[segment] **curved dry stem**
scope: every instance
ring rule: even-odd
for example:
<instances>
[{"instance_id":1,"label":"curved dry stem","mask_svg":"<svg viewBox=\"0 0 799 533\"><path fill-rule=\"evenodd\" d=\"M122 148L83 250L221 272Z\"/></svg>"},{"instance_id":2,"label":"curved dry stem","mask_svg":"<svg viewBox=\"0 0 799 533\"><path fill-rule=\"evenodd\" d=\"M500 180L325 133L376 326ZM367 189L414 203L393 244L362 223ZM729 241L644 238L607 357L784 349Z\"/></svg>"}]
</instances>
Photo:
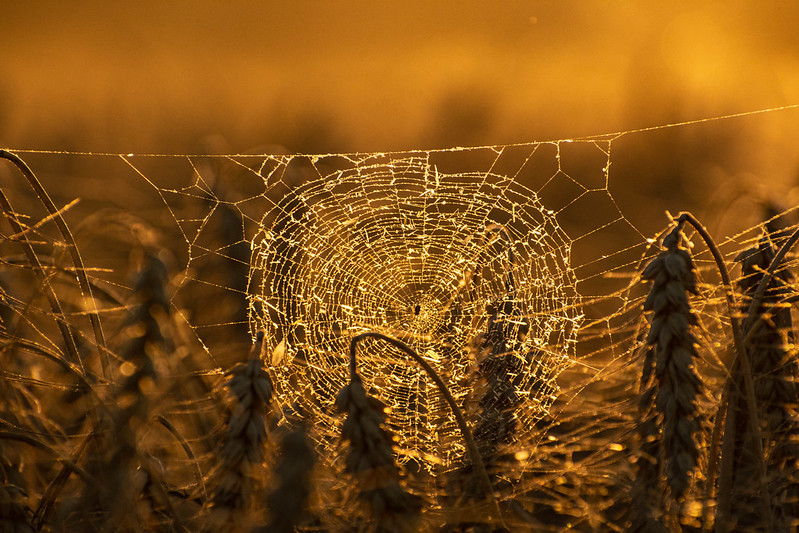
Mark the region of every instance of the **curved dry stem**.
<instances>
[{"instance_id":1,"label":"curved dry stem","mask_svg":"<svg viewBox=\"0 0 799 533\"><path fill-rule=\"evenodd\" d=\"M25 434L6 431L0 431L0 440L9 440L23 443L43 451L49 454L55 458L71 471L79 475L87 485L98 491L102 491L103 489L98 480L81 467L71 460L63 457L60 453L52 448L48 445L30 436Z\"/></svg>"},{"instance_id":2,"label":"curved dry stem","mask_svg":"<svg viewBox=\"0 0 799 533\"><path fill-rule=\"evenodd\" d=\"M750 327L751 323L754 319L756 311L760 306L765 295L766 290L776 273L778 267L790 249L799 239L799 229L797 229L791 235L783 244L772 260L765 274L758 285L753 295L752 300L748 308L744 323L745 327Z\"/></svg>"},{"instance_id":3,"label":"curved dry stem","mask_svg":"<svg viewBox=\"0 0 799 533\"><path fill-rule=\"evenodd\" d=\"M156 415L155 420L157 421L171 433L181 444L185 453L193 465L198 486L201 488L201 495L203 503L207 502L207 492L203 477L194 453L189 444L171 422L161 415Z\"/></svg>"},{"instance_id":4,"label":"curved dry stem","mask_svg":"<svg viewBox=\"0 0 799 533\"><path fill-rule=\"evenodd\" d=\"M96 432L92 432L84 439L74 453L70 463L65 463L58 474L47 487L39 503L32 519L33 525L39 530L45 521L51 505L55 502L73 470L71 465L75 465L82 455L90 441L96 436Z\"/></svg>"},{"instance_id":5,"label":"curved dry stem","mask_svg":"<svg viewBox=\"0 0 799 533\"><path fill-rule=\"evenodd\" d=\"M83 369L76 366L55 353L53 353L32 341L20 338L13 338L5 342L0 342L0 349L4 349L7 347L15 347L33 354L37 354L46 358L56 363L65 371L74 375L81 385L88 391L92 390L92 385L89 380L94 378L84 374Z\"/></svg>"},{"instance_id":6,"label":"curved dry stem","mask_svg":"<svg viewBox=\"0 0 799 533\"><path fill-rule=\"evenodd\" d=\"M754 438L758 459L759 484L763 516L773 528L766 482L766 472L757 413L757 408L751 364L749 360L740 324L736 315L736 301L728 270L718 247L705 227L689 212L682 212L677 219L678 224L689 223L701 236L713 257L722 280L736 352L736 356L732 362L722 394L722 403L717 411L715 425L722 424L721 416L727 419L725 431L730 430L733 419L724 415L730 412L724 405L728 401L732 378L735 374L737 366L741 364L744 380L744 392L748 414L749 428ZM718 494L726 500L718 504L718 509L723 514L727 514L725 509L729 504L725 497L732 493L731 488L724 486L732 481L728 477L731 473L733 457L723 453ZM715 475L718 441L713 441L708 451L710 464L708 470L707 484L712 487L715 483ZM720 434L720 427L714 427L714 437Z\"/></svg>"},{"instance_id":7,"label":"curved dry stem","mask_svg":"<svg viewBox=\"0 0 799 533\"><path fill-rule=\"evenodd\" d=\"M688 222L699 233L712 255L717 266L720 275L722 279L731 327L736 341L742 340L740 325L737 319L736 310L736 302L732 285L728 270L720 251L707 230L690 212L681 212L676 221L679 225Z\"/></svg>"},{"instance_id":8,"label":"curved dry stem","mask_svg":"<svg viewBox=\"0 0 799 533\"><path fill-rule=\"evenodd\" d=\"M13 230L18 237L17 239L22 247L25 255L35 274L42 284L57 325L65 343L66 349L71 359L77 363L85 373L85 368L74 338L67 322L65 314L51 284L50 279L31 244L8 199L0 188L0 206L3 210Z\"/></svg>"},{"instance_id":9,"label":"curved dry stem","mask_svg":"<svg viewBox=\"0 0 799 533\"><path fill-rule=\"evenodd\" d=\"M350 368L351 376L355 375L357 371L356 346L359 341L368 338L374 338L385 341L404 352L418 363L434 382L444 397L451 409L467 446L470 458L479 476L490 499L499 520L502 521L502 514L494 494L494 490L483 461L467 423L460 408L446 385L431 365L414 350L401 341L377 332L366 332L358 335L353 338L350 345Z\"/></svg>"},{"instance_id":10,"label":"curved dry stem","mask_svg":"<svg viewBox=\"0 0 799 533\"><path fill-rule=\"evenodd\" d=\"M111 379L111 372L107 348L99 316L88 277L74 237L60 212L56 207L49 195L33 172L23 160L14 154L5 150L0 150L0 158L6 159L15 165L24 176L38 197L52 217L68 246L82 293L87 297L91 307L88 313L93 329L99 357L102 365L103 374L105 379Z\"/></svg>"}]
</instances>

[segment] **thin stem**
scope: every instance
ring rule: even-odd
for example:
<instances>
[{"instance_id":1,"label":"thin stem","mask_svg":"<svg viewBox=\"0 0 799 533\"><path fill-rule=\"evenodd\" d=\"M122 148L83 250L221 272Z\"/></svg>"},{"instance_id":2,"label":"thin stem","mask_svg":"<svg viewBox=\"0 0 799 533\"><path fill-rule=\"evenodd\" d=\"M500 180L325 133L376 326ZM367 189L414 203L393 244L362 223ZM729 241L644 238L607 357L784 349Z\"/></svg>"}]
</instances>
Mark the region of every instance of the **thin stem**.
<instances>
[{"instance_id":1,"label":"thin stem","mask_svg":"<svg viewBox=\"0 0 799 533\"><path fill-rule=\"evenodd\" d=\"M0 431L0 440L9 440L23 443L43 451L49 454L55 458L71 471L76 473L86 484L98 491L104 490L98 480L73 461L64 457L57 451L48 445L27 434L9 431Z\"/></svg>"},{"instance_id":2,"label":"thin stem","mask_svg":"<svg viewBox=\"0 0 799 533\"><path fill-rule=\"evenodd\" d=\"M55 353L51 353L50 351L34 342L19 338L13 338L8 341L0 341L0 350L12 346L17 347L30 353L40 355L57 364L66 372L73 374L85 391L92 391L92 386L90 380L94 381L94 376L86 376L81 369Z\"/></svg>"},{"instance_id":3,"label":"thin stem","mask_svg":"<svg viewBox=\"0 0 799 533\"><path fill-rule=\"evenodd\" d=\"M74 338L67 322L65 314L51 284L50 279L31 244L8 199L0 188L0 207L5 213L13 230L17 237L29 263L45 289L45 294L53 312L56 323L65 342L66 349L71 359L79 365L81 369L85 374L85 368L81 358Z\"/></svg>"},{"instance_id":4,"label":"thin stem","mask_svg":"<svg viewBox=\"0 0 799 533\"><path fill-rule=\"evenodd\" d=\"M73 470L70 465L76 465L80 459L90 441L96 437L97 433L93 431L81 442L77 449L73 454L70 464L64 464L58 474L47 487L39 503L32 519L32 523L38 532L46 518L51 506L56 500L63 489L69 477Z\"/></svg>"},{"instance_id":5,"label":"thin stem","mask_svg":"<svg viewBox=\"0 0 799 533\"><path fill-rule=\"evenodd\" d=\"M207 492L203 476L194 453L191 447L184 437L170 421L161 415L157 415L153 418L170 432L181 444L194 469L196 481L201 490L201 498L203 502L207 502Z\"/></svg>"},{"instance_id":6,"label":"thin stem","mask_svg":"<svg viewBox=\"0 0 799 533\"><path fill-rule=\"evenodd\" d=\"M108 380L111 379L111 371L108 358L108 352L96 305L86 271L75 240L61 213L56 207L49 195L33 172L24 161L14 154L5 150L0 150L0 158L6 159L13 163L24 176L52 217L68 246L82 293L87 298L91 307L88 312L94 333L104 378Z\"/></svg>"},{"instance_id":7,"label":"thin stem","mask_svg":"<svg viewBox=\"0 0 799 533\"><path fill-rule=\"evenodd\" d=\"M434 382L444 397L451 409L467 446L472 463L475 467L500 521L502 521L502 514L494 494L492 485L483 461L467 423L460 408L444 382L430 364L414 350L401 341L377 332L366 332L353 337L350 346L350 371L353 378L357 371L356 352L357 343L366 338L375 338L385 341L406 353L419 364Z\"/></svg>"},{"instance_id":8,"label":"thin stem","mask_svg":"<svg viewBox=\"0 0 799 533\"><path fill-rule=\"evenodd\" d=\"M770 528L773 529L772 519L766 481L766 472L757 413L757 407L752 370L744 342L744 338L736 314L736 303L733 289L728 270L719 249L705 227L690 212L682 212L676 221L680 224L687 222L692 225L705 242L715 261L722 280L737 357L733 361L722 395L722 399L729 397L729 390L737 365L741 365L744 379L744 393L746 400L750 430L754 439L758 460L759 480L762 510ZM719 504L719 511L725 516L729 508L728 496L731 492L731 487L719 486L719 496L724 499ZM732 466L732 457L723 456L721 478L726 482ZM711 442L710 457L716 455L717 442ZM717 416L715 424L723 423ZM725 409L728 416L728 429L730 409ZM725 414L719 408L718 415ZM714 428L714 434L721 430Z\"/></svg>"},{"instance_id":9,"label":"thin stem","mask_svg":"<svg viewBox=\"0 0 799 533\"><path fill-rule=\"evenodd\" d=\"M787 253L799 238L799 228L792 233L792 235L783 244L772 260L765 274L758 285L753 295L752 300L748 308L746 317L744 323L745 327L749 328L757 310L761 304L768 286L776 273L777 268L784 258Z\"/></svg>"},{"instance_id":10,"label":"thin stem","mask_svg":"<svg viewBox=\"0 0 799 533\"><path fill-rule=\"evenodd\" d=\"M703 492L702 511L702 521L703 527L702 531L711 531L710 524L710 501L715 483L715 479L718 465L718 458L715 450L719 447L721 440L721 425L720 420L724 420L726 416L729 390L725 382L720 403L716 412L715 423L713 429L710 446L710 451L708 459L708 471L705 482L705 487Z\"/></svg>"}]
</instances>

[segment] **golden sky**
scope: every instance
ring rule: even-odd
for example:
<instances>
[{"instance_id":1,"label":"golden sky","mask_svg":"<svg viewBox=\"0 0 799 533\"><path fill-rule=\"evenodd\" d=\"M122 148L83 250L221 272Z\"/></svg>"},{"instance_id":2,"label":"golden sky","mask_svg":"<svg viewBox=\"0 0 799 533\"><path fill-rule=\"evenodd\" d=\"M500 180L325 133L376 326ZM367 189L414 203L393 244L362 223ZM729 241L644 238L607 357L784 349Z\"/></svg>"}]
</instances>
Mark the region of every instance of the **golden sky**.
<instances>
[{"instance_id":1,"label":"golden sky","mask_svg":"<svg viewBox=\"0 0 799 533\"><path fill-rule=\"evenodd\" d=\"M4 6L0 27L0 49L5 57L0 77L0 145L18 148L163 152L229 149L235 151L281 147L290 151L359 151L505 143L581 136L799 103L799 2L734 2L536 1L350 1L246 2L211 0L121 2L14 2Z\"/></svg>"}]
</instances>

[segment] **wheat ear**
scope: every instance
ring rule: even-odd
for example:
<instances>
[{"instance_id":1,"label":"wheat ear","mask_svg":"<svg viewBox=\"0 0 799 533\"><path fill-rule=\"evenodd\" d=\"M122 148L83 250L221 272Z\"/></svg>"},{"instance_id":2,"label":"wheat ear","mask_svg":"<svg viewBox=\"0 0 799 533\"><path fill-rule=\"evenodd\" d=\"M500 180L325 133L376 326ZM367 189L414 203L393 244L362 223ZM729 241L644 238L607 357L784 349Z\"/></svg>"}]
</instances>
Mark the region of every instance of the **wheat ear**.
<instances>
[{"instance_id":1,"label":"wheat ear","mask_svg":"<svg viewBox=\"0 0 799 533\"><path fill-rule=\"evenodd\" d=\"M342 428L342 439L350 443L345 462L345 470L357 479L359 491L359 497L368 504L372 515L379 527L391 531L414 531L418 521L421 504L421 499L405 490L400 483L399 472L394 460L392 435L385 427L385 407L380 401L366 393L360 376L353 367L350 377L350 383L339 392L336 399L336 406L339 411L346 413L346 418Z\"/></svg>"},{"instance_id":2,"label":"wheat ear","mask_svg":"<svg viewBox=\"0 0 799 533\"><path fill-rule=\"evenodd\" d=\"M296 426L286 432L280 440L278 452L278 461L273 471L278 483L272 492L267 495L266 502L270 517L269 525L256 529L252 533L291 533L296 531L305 517L307 502L311 487L311 477L316 461L316 454L308 436L308 428L304 421L298 419L290 421Z\"/></svg>"},{"instance_id":3,"label":"wheat ear","mask_svg":"<svg viewBox=\"0 0 799 533\"><path fill-rule=\"evenodd\" d=\"M644 310L652 312L651 327L645 343L655 346L655 362L654 375L656 383L655 405L661 426L661 441L666 479L673 498L680 499L689 485L692 472L696 466L698 455L697 438L700 431L701 422L697 402L702 385L694 369L694 362L697 357L697 342L691 330L697 322L687 295L697 293L694 263L688 250L681 246L682 234L682 222L675 227L662 242L664 250L643 270L642 278L654 282L644 305Z\"/></svg>"},{"instance_id":4,"label":"wheat ear","mask_svg":"<svg viewBox=\"0 0 799 533\"><path fill-rule=\"evenodd\" d=\"M664 508L660 483L659 450L661 444L657 413L654 405L657 392L657 382L655 378L655 362L657 350L654 346L646 346L643 355L643 364L638 401L638 416L637 431L639 443L635 466L636 476L631 488L630 507L628 512L630 532L664 532L668 530L661 520Z\"/></svg>"},{"instance_id":5,"label":"wheat ear","mask_svg":"<svg viewBox=\"0 0 799 533\"><path fill-rule=\"evenodd\" d=\"M211 496L212 522L218 526L229 525L236 518L236 514L245 510L250 505L254 483L255 471L261 467L264 457L264 446L266 439L266 417L273 393L272 383L261 358L261 349L263 342L263 332L259 332L247 362L236 364L230 372L230 380L226 383L233 406L225 427L225 434L218 465L212 475L213 485Z\"/></svg>"}]
</instances>

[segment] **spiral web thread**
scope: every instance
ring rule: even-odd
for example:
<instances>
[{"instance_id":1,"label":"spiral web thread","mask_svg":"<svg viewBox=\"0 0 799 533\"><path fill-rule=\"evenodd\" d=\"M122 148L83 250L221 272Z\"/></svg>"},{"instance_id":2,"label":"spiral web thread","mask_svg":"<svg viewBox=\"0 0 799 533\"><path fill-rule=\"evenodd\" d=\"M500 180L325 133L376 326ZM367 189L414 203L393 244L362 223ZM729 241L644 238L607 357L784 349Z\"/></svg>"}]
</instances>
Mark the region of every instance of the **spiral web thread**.
<instances>
[{"instance_id":1,"label":"spiral web thread","mask_svg":"<svg viewBox=\"0 0 799 533\"><path fill-rule=\"evenodd\" d=\"M532 191L523 190L505 177L489 173L443 174L421 157L370 162L303 185L284 198L253 242L253 278L260 280L250 288L253 326L264 329L271 342L273 371L286 400L326 406L348 381L348 346L353 335L373 330L402 340L428 360L447 382L455 398L464 405L477 403L470 382L476 366L476 347L493 313L507 325L509 350L516 359L514 384L525 397L516 413L522 427L531 428L550 405L556 390L554 379L573 357L579 319L574 276L569 264L570 243ZM380 341L365 341L360 348L358 365L365 382L389 408L402 451L418 458L436 458L447 465L464 453L450 410L428 376L402 353ZM322 417L334 434L338 418Z\"/></svg>"}]
</instances>

